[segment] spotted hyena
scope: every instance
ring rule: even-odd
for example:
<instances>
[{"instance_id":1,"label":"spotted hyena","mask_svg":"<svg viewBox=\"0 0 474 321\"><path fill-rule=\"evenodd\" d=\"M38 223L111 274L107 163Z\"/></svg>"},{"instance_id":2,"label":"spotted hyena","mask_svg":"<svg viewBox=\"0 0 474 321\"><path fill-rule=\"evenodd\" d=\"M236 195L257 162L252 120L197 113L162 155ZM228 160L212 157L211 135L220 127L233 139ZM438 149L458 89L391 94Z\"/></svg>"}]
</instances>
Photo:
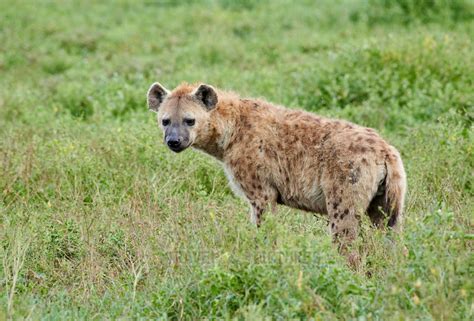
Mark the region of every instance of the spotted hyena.
<instances>
[{"instance_id":1,"label":"spotted hyena","mask_svg":"<svg viewBox=\"0 0 474 321\"><path fill-rule=\"evenodd\" d=\"M280 203L294 208L327 215L333 237L342 245L350 243L357 235L361 215L368 215L373 224L378 227L388 226L400 231L402 224L402 215L406 185L405 173L399 152L385 141L372 129L356 125L346 121L325 118L304 111L287 109L259 99L244 99L233 93L217 90L211 86L182 84L170 92L158 83L153 83L148 92L148 107L157 114L158 122L164 133L165 144L174 152L180 152L191 146L203 151L221 161L233 189L251 204L251 219L257 226L261 224L262 216L265 210Z\"/></svg>"}]
</instances>

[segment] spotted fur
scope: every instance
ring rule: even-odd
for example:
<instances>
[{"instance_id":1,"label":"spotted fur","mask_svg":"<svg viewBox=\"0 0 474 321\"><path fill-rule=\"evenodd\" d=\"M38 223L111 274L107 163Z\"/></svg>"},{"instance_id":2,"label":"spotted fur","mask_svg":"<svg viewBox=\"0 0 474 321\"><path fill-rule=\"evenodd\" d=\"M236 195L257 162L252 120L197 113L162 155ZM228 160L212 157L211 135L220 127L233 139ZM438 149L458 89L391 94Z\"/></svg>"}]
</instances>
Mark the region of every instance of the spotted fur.
<instances>
[{"instance_id":1,"label":"spotted fur","mask_svg":"<svg viewBox=\"0 0 474 321\"><path fill-rule=\"evenodd\" d=\"M401 158L398 151L379 136L375 130L344 121L326 118L299 110L292 110L258 99L243 99L233 93L216 90L209 86L204 87L214 91L207 100L196 94L202 86L182 84L170 93L164 88L149 91L165 93L164 97L150 98L155 104L159 122L165 115L179 119L184 114L192 115L196 120L195 126L189 129L190 146L199 149L221 161L234 191L245 198L251 206L251 220L260 226L265 209L280 204L328 216L330 229L334 239L345 245L354 239L358 232L361 215L368 215L375 226L388 226L398 230L402 228L404 199L406 188L406 178ZM156 101L161 103L156 108Z\"/></svg>"}]
</instances>

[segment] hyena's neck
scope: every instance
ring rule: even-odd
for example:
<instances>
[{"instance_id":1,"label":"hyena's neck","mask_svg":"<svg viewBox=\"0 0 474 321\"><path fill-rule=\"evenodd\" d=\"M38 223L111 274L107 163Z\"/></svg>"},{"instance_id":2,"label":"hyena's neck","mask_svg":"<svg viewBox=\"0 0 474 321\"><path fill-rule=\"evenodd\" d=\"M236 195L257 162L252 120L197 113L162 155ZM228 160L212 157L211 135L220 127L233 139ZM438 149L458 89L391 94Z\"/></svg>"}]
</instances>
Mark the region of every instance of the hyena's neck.
<instances>
[{"instance_id":1,"label":"hyena's neck","mask_svg":"<svg viewBox=\"0 0 474 321\"><path fill-rule=\"evenodd\" d=\"M226 151L234 137L234 132L237 126L237 122L239 118L240 109L236 102L232 104L225 104L214 111L208 128L206 138L200 143L194 146L221 161L223 161Z\"/></svg>"}]
</instances>

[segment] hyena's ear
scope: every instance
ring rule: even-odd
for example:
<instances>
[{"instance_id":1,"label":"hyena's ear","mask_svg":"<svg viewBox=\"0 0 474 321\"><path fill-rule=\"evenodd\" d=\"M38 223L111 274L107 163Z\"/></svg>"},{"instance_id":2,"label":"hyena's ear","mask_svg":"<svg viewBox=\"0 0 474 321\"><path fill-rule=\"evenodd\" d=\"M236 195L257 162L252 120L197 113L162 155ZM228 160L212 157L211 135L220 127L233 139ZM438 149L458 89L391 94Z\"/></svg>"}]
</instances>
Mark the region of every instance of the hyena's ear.
<instances>
[{"instance_id":1,"label":"hyena's ear","mask_svg":"<svg viewBox=\"0 0 474 321\"><path fill-rule=\"evenodd\" d=\"M154 82L148 90L147 99L148 106L151 111L158 112L159 107L169 93L167 89L157 82Z\"/></svg>"},{"instance_id":2,"label":"hyena's ear","mask_svg":"<svg viewBox=\"0 0 474 321\"><path fill-rule=\"evenodd\" d=\"M217 105L218 99L217 94L213 87L208 85L202 84L196 90L194 94L195 97L205 106L207 110L212 110Z\"/></svg>"}]
</instances>

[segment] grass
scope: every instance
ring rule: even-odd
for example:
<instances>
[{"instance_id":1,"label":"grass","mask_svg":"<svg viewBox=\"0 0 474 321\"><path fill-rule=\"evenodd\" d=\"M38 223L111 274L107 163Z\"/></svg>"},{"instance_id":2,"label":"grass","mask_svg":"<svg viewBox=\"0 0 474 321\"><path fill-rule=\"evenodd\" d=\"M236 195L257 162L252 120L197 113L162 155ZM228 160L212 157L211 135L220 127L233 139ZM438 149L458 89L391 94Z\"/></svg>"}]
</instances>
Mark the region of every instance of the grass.
<instances>
[{"instance_id":1,"label":"grass","mask_svg":"<svg viewBox=\"0 0 474 321\"><path fill-rule=\"evenodd\" d=\"M251 1L204 0L198 1L90 1L0 2L0 257L1 319L246 319L469 320L474 318L473 287L473 194L474 42L473 4L468 1L327 1ZM293 107L300 107L327 116L344 118L376 129L401 151L409 177L404 239L392 241L385 235L364 230L362 241L364 267L360 273L351 271L333 247L324 220L282 206L276 215L268 214L262 228L258 231L249 223L246 204L232 195L219 164L195 150L176 155L165 149L153 115L146 110L145 95L148 85L157 80L171 88L183 81L201 81Z\"/></svg>"}]
</instances>

